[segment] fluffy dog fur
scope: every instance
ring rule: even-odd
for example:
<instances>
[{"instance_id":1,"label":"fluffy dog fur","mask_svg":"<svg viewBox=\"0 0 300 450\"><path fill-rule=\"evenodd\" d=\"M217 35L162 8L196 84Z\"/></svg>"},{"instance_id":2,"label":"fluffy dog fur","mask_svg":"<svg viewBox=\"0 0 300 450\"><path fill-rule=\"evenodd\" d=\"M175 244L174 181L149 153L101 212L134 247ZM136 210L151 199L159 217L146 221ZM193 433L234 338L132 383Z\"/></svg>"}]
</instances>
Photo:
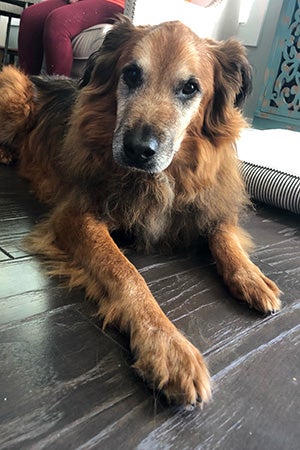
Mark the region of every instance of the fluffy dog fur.
<instances>
[{"instance_id":1,"label":"fluffy dog fur","mask_svg":"<svg viewBox=\"0 0 300 450\"><path fill-rule=\"evenodd\" d=\"M16 154L21 175L29 180L38 198L54 206L50 216L36 228L31 238L31 247L51 260L54 273L68 276L71 286L84 286L88 296L96 300L105 325L112 323L128 333L137 371L149 384L162 391L168 399L186 405L207 402L211 395L209 374L201 354L175 327L162 312L140 274L121 252L111 237L112 231L121 230L135 238L137 248L146 250L195 245L199 237L207 239L219 271L232 294L257 309L266 313L280 309L279 290L249 259L247 252L251 241L238 225L238 217L248 200L238 169L234 144L245 124L239 108L250 89L251 71L242 46L234 40L219 42L199 38L180 22L172 22L150 27L134 27L126 18L120 18L108 34L102 47L91 59L81 83L61 77L27 77L12 66L5 68L0 75L0 140L6 158Z\"/></svg>"}]
</instances>

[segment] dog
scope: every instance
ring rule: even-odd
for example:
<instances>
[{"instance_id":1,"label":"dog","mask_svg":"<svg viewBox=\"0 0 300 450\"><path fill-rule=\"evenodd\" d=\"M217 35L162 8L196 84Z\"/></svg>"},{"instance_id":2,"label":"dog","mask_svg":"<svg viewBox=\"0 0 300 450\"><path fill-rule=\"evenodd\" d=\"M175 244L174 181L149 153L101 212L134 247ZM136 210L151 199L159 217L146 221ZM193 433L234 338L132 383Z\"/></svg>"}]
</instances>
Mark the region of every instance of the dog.
<instances>
[{"instance_id":1,"label":"dog","mask_svg":"<svg viewBox=\"0 0 300 450\"><path fill-rule=\"evenodd\" d=\"M248 258L251 240L239 225L239 217L249 202L239 170L235 147L241 129L247 125L240 109L251 88L251 69L242 45L234 39L220 42L200 38L180 22L168 22L154 26L134 26L125 16L116 21L98 52L93 55L80 82L63 77L27 76L12 66L5 67L0 76L0 144L6 160L10 155L18 160L20 175L29 180L38 198L51 206L51 214L35 228L30 239L31 249L51 261L53 273L67 276L71 287L84 286L87 296L95 299L104 327L111 323L129 335L131 349L135 359L134 368L149 385L162 392L169 401L190 407L208 402L211 396L210 375L202 355L176 328L163 313L140 274L121 251L111 235L120 230L133 238L137 249L145 251L193 246L200 238L207 241L219 272L232 295L264 313L280 310L279 289Z\"/></svg>"}]
</instances>

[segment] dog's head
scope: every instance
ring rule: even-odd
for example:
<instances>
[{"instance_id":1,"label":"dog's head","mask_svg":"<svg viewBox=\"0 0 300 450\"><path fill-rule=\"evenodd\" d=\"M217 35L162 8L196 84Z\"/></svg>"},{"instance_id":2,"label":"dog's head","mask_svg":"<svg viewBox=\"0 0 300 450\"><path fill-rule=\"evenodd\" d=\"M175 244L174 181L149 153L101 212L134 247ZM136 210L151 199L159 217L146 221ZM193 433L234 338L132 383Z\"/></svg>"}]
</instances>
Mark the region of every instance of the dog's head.
<instances>
[{"instance_id":1,"label":"dog's head","mask_svg":"<svg viewBox=\"0 0 300 450\"><path fill-rule=\"evenodd\" d=\"M170 22L150 27L135 27L123 17L108 34L98 55L95 55L83 82L103 95L115 95L116 103L116 120L112 146L114 159L119 165L154 173L162 171L168 167L190 129L207 139L214 140L227 134L229 116L238 111L244 98L250 89L251 71L242 46L234 40L218 43L211 40L200 39L188 28L179 22Z\"/></svg>"}]
</instances>

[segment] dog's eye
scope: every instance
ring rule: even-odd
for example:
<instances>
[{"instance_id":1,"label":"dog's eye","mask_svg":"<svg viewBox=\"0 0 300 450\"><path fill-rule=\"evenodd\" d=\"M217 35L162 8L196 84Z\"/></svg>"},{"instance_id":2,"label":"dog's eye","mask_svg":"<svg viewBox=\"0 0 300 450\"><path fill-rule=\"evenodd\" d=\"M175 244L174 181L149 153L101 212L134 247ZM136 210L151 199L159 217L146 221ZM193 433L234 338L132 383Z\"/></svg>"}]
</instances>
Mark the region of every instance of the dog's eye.
<instances>
[{"instance_id":1,"label":"dog's eye","mask_svg":"<svg viewBox=\"0 0 300 450\"><path fill-rule=\"evenodd\" d=\"M180 95L185 98L187 99L192 97L200 90L197 82L193 80L189 80L183 85L180 91Z\"/></svg>"},{"instance_id":2,"label":"dog's eye","mask_svg":"<svg viewBox=\"0 0 300 450\"><path fill-rule=\"evenodd\" d=\"M132 66L125 68L123 72L123 80L125 83L130 89L134 89L139 87L142 83L142 73L141 69L137 66L136 65L132 65Z\"/></svg>"},{"instance_id":3,"label":"dog's eye","mask_svg":"<svg viewBox=\"0 0 300 450\"><path fill-rule=\"evenodd\" d=\"M188 81L182 81L178 86L175 92L177 97L179 101L183 104L187 103L190 100L197 94L201 92L201 90L198 81L191 77Z\"/></svg>"}]
</instances>

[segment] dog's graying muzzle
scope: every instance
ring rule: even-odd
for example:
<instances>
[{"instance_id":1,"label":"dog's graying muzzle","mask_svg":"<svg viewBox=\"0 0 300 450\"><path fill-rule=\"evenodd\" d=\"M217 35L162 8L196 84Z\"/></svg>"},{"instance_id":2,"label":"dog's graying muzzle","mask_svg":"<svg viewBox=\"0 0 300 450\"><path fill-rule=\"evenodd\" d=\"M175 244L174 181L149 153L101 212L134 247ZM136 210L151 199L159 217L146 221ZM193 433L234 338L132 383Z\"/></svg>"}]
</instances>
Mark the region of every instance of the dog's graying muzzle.
<instances>
[{"instance_id":1,"label":"dog's graying muzzle","mask_svg":"<svg viewBox=\"0 0 300 450\"><path fill-rule=\"evenodd\" d=\"M132 163L137 165L145 163L151 160L152 157L154 157L159 148L159 142L157 138L152 131L150 127L144 126L142 127L136 127L127 131L124 136L123 146L125 155Z\"/></svg>"}]
</instances>

